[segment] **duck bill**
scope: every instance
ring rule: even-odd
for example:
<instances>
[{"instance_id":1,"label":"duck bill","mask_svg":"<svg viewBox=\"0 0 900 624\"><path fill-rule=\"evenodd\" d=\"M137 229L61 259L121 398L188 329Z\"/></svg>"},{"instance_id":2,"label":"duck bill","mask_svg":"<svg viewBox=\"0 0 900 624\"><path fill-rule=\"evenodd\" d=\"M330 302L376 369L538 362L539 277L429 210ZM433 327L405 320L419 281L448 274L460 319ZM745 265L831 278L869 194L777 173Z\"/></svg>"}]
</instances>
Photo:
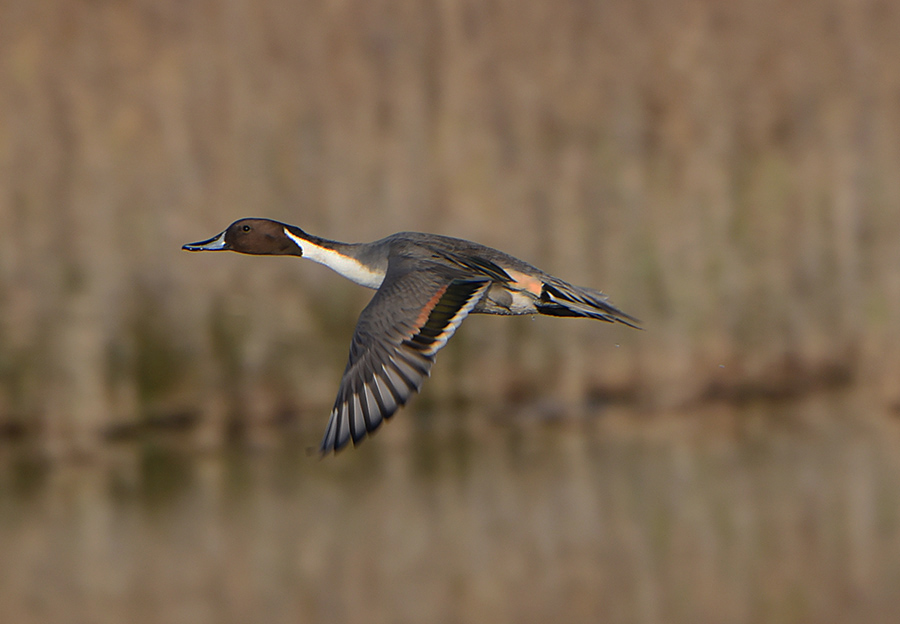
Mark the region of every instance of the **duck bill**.
<instances>
[{"instance_id":1,"label":"duck bill","mask_svg":"<svg viewBox=\"0 0 900 624\"><path fill-rule=\"evenodd\" d=\"M212 238L207 240L183 245L182 249L189 251L207 251L228 250L229 248L225 240L225 231Z\"/></svg>"}]
</instances>

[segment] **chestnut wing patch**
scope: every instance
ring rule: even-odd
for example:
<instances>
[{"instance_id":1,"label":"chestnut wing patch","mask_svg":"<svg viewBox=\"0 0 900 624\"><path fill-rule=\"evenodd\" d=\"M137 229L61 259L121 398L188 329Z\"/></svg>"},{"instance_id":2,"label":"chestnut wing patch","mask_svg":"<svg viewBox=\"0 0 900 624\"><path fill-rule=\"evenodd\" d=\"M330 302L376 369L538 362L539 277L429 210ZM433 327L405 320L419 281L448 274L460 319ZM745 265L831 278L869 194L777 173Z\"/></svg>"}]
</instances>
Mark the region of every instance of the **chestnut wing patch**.
<instances>
[{"instance_id":1,"label":"chestnut wing patch","mask_svg":"<svg viewBox=\"0 0 900 624\"><path fill-rule=\"evenodd\" d=\"M440 280L434 274L408 272L397 276L389 276L361 315L351 345L350 356L326 430L319 449L322 454L342 449L352 440L356 445L369 433L375 431L417 392L429 374L436 354L446 343L460 324L484 295L492 281L460 279ZM414 294L419 303L408 301Z\"/></svg>"},{"instance_id":2,"label":"chestnut wing patch","mask_svg":"<svg viewBox=\"0 0 900 624\"><path fill-rule=\"evenodd\" d=\"M423 309L423 320L418 331L403 343L418 350L428 356L432 356L445 345L460 324L485 292L490 283L489 281L456 281L446 287L436 295L426 318L424 314L428 307Z\"/></svg>"}]
</instances>

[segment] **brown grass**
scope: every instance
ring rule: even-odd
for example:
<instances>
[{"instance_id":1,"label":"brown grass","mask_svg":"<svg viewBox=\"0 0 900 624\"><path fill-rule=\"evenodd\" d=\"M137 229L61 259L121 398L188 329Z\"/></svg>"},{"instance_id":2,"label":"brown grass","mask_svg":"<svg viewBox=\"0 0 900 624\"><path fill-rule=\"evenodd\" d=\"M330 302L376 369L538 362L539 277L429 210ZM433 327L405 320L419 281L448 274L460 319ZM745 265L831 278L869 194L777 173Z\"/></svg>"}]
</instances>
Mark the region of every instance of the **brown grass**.
<instances>
[{"instance_id":1,"label":"brown grass","mask_svg":"<svg viewBox=\"0 0 900 624\"><path fill-rule=\"evenodd\" d=\"M179 244L211 236L242 215L270 216L340 240L370 240L404 228L469 237L509 251L566 278L604 289L648 326L645 333L572 321L478 318L470 320L441 357L428 396L499 403L522 389L569 404L622 388L645 401L672 405L713 393L767 392L793 374L814 389L818 370L838 370L840 379L862 379L895 400L900 316L900 7L889 2L775 1L526 2L485 0L452 2L90 2L54 1L0 3L0 270L0 418L44 431L49 448L93 448L101 431L158 414L198 413L205 442L216 444L231 419L266 422L286 411L324 413L333 396L356 314L368 295L323 270L280 259L188 255Z\"/></svg>"}]
</instances>

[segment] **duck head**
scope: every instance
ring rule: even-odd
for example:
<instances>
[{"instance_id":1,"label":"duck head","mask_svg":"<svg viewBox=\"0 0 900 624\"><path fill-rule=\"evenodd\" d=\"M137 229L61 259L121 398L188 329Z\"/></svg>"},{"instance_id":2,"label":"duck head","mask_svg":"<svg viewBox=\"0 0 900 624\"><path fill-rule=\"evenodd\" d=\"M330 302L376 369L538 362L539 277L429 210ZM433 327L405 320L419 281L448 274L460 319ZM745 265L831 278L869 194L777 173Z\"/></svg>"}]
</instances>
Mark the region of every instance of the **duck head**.
<instances>
[{"instance_id":1,"label":"duck head","mask_svg":"<svg viewBox=\"0 0 900 624\"><path fill-rule=\"evenodd\" d=\"M293 239L287 236L286 232L289 228L294 236L306 237L305 233L294 227L273 220L256 218L245 218L234 222L224 231L211 239L183 245L182 249L190 251L215 251L228 250L246 254L259 255L289 255L302 256L302 250Z\"/></svg>"}]
</instances>

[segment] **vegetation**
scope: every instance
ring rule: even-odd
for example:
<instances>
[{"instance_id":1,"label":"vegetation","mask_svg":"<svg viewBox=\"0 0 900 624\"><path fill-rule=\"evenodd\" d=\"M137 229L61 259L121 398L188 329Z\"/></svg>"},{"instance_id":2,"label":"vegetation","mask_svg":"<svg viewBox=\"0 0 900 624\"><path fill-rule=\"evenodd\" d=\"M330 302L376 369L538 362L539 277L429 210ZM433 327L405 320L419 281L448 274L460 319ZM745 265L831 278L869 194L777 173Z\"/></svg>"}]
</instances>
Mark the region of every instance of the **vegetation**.
<instances>
[{"instance_id":1,"label":"vegetation","mask_svg":"<svg viewBox=\"0 0 900 624\"><path fill-rule=\"evenodd\" d=\"M572 320L470 319L442 356L424 400L495 402L548 395L564 407L609 394L667 406L705 398L781 396L834 383L863 382L885 401L898 400L893 382L900 371L900 236L900 6L891 3L763 0L739 3L674 0L638 2L467 0L456 2L111 2L50 1L0 3L0 263L0 420L42 432L50 448L91 449L107 430L161 414L195 414L215 440L234 417L266 423L286 411L323 417L335 393L355 316L369 294L315 267L284 259L186 254L179 245L213 235L240 216L269 216L339 240L371 240L404 228L472 238L504 249L574 281L605 289L622 308L645 320L645 333Z\"/></svg>"}]
</instances>

